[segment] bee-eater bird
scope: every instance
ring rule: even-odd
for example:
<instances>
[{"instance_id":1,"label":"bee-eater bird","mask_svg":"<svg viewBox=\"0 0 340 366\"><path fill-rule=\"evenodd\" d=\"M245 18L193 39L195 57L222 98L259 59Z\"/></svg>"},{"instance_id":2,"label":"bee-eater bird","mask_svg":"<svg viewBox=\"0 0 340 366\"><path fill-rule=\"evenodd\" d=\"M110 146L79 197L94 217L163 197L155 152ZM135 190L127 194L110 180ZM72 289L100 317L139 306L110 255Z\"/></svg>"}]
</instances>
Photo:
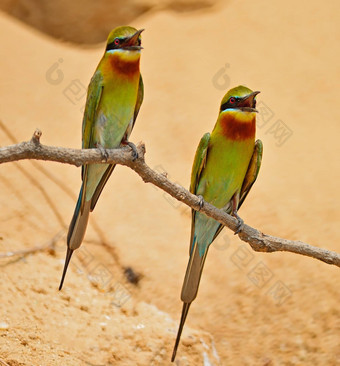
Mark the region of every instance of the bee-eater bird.
<instances>
[{"instance_id":1,"label":"bee-eater bird","mask_svg":"<svg viewBox=\"0 0 340 366\"><path fill-rule=\"evenodd\" d=\"M259 92L253 92L245 86L238 86L228 91L222 100L218 117L212 133L207 133L202 137L196 152L191 175L190 192L200 196L202 204L206 201L232 215L237 218L239 225L235 234L242 230L243 221L238 215L238 211L245 199L256 179L260 168L263 148L260 140L255 141L256 117L256 96ZM192 220L189 259L181 293L183 304L181 319L171 361L175 360L177 350L184 324L192 301L196 298L203 268L210 244L214 241L224 226L215 220L198 211L192 210Z\"/></svg>"},{"instance_id":2,"label":"bee-eater bird","mask_svg":"<svg viewBox=\"0 0 340 366\"><path fill-rule=\"evenodd\" d=\"M143 81L140 73L141 35L143 29L138 30L129 26L122 26L111 31L108 37L105 52L89 84L82 128L82 149L99 148L106 157L105 149L117 148L122 145L128 145L132 148L135 159L138 155L136 148L128 139L134 126L137 116L143 100ZM73 251L81 245L86 229L90 212L94 209L100 195L115 166L111 164L87 164L82 166L82 184L79 196L69 228L67 239L67 253L59 290L62 288L65 276Z\"/></svg>"}]
</instances>

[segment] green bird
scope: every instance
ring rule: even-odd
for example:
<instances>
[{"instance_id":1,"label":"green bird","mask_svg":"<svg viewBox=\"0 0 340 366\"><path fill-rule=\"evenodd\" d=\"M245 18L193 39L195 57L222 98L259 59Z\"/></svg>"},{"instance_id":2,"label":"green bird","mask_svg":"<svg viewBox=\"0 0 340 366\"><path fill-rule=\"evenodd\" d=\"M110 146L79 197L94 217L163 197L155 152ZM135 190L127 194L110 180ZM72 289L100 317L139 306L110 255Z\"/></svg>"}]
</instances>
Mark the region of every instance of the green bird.
<instances>
[{"instance_id":1,"label":"green bird","mask_svg":"<svg viewBox=\"0 0 340 366\"><path fill-rule=\"evenodd\" d=\"M199 196L202 203L206 201L232 215L237 218L239 225L235 234L242 230L243 221L238 214L238 210L244 201L256 179L260 168L263 148L260 140L255 141L256 119L256 96L259 92L253 92L245 86L238 86L228 91L222 100L217 121L211 134L207 133L202 137L196 152L191 175L190 192ZM180 324L171 360L174 361L185 321L192 301L196 298L203 268L210 244L214 241L224 226L215 220L198 211L192 210L192 220L189 259L181 293L181 298L183 306Z\"/></svg>"},{"instance_id":2,"label":"green bird","mask_svg":"<svg viewBox=\"0 0 340 366\"><path fill-rule=\"evenodd\" d=\"M117 148L122 145L128 145L133 149L134 159L138 156L136 148L128 139L134 126L140 108L143 100L143 81L140 73L141 35L143 29L138 30L129 26L122 26L111 31L108 37L105 52L89 84L87 98L82 127L82 149L99 148L104 156L107 156L105 149ZM67 239L67 253L59 290L62 288L65 276L73 251L80 247L85 234L90 212L94 209L100 195L115 166L111 164L87 164L82 166L82 184L79 196L69 228Z\"/></svg>"}]
</instances>

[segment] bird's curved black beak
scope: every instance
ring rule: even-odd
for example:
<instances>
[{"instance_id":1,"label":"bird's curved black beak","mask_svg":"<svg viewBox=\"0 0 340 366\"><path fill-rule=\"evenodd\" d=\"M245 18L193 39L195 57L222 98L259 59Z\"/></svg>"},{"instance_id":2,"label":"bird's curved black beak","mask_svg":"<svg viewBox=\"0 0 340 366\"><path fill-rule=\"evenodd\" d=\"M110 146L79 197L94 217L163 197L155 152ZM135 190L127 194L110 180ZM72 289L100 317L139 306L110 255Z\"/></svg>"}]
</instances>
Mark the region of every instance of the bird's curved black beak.
<instances>
[{"instance_id":1,"label":"bird's curved black beak","mask_svg":"<svg viewBox=\"0 0 340 366\"><path fill-rule=\"evenodd\" d=\"M255 107L256 107L256 101L255 99L256 95L260 93L260 91L255 91L247 95L239 101L238 108L242 110L243 111L254 112L258 112Z\"/></svg>"},{"instance_id":2,"label":"bird's curved black beak","mask_svg":"<svg viewBox=\"0 0 340 366\"><path fill-rule=\"evenodd\" d=\"M139 38L140 34L145 30L143 29L139 29L141 30L138 30L131 36L127 38L122 46L123 49L132 50L139 50L143 48L142 46L141 48L141 42Z\"/></svg>"}]
</instances>

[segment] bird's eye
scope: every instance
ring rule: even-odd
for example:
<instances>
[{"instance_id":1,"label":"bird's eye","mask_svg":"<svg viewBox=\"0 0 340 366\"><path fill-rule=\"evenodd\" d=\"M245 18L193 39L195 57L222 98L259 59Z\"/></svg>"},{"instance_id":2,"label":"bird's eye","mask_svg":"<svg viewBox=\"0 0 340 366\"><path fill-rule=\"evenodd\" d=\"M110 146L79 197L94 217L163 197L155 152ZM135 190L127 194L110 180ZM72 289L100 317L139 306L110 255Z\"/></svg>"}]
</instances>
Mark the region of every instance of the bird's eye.
<instances>
[{"instance_id":1,"label":"bird's eye","mask_svg":"<svg viewBox=\"0 0 340 366\"><path fill-rule=\"evenodd\" d=\"M232 96L229 100L230 105L231 104L234 104L236 101L237 100L233 97Z\"/></svg>"},{"instance_id":2,"label":"bird's eye","mask_svg":"<svg viewBox=\"0 0 340 366\"><path fill-rule=\"evenodd\" d=\"M116 45L119 45L120 43L120 41L117 37L114 41L115 46Z\"/></svg>"}]
</instances>

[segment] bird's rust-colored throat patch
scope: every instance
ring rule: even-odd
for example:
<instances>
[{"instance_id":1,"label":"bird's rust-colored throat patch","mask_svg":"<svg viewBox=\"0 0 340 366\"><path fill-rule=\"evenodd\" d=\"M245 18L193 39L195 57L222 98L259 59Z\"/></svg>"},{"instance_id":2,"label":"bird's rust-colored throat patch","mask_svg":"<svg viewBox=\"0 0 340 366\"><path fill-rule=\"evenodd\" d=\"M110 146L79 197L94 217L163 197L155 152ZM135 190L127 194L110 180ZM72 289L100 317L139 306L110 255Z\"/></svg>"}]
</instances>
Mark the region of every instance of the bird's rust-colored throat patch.
<instances>
[{"instance_id":1,"label":"bird's rust-colored throat patch","mask_svg":"<svg viewBox=\"0 0 340 366\"><path fill-rule=\"evenodd\" d=\"M255 113L247 114L240 112L230 112L222 114L221 119L221 125L223 132L225 136L232 140L244 140L255 137L256 127L256 120Z\"/></svg>"},{"instance_id":2,"label":"bird's rust-colored throat patch","mask_svg":"<svg viewBox=\"0 0 340 366\"><path fill-rule=\"evenodd\" d=\"M123 75L129 77L134 77L136 73L139 73L139 69L140 59L138 54L137 57L125 57L121 54L117 53L113 53L113 54L108 55L109 63L111 70L112 71L121 75Z\"/></svg>"}]
</instances>

